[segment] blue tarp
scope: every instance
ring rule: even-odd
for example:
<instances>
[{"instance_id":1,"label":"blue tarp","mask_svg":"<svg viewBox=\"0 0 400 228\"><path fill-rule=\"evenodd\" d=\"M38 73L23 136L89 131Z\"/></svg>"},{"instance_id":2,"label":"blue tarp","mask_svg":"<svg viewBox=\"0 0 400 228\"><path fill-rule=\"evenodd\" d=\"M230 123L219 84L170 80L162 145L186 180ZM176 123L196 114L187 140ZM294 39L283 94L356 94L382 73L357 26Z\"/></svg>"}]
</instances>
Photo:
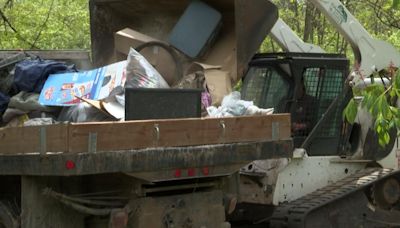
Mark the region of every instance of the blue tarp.
<instances>
[{"instance_id":1,"label":"blue tarp","mask_svg":"<svg viewBox=\"0 0 400 228\"><path fill-rule=\"evenodd\" d=\"M76 68L70 67L63 63L50 60L39 60L26 60L22 61L16 65L14 77L14 82L13 86L16 91L20 92L20 91L40 93L47 79L50 74L72 72L76 72Z\"/></svg>"},{"instance_id":2,"label":"blue tarp","mask_svg":"<svg viewBox=\"0 0 400 228\"><path fill-rule=\"evenodd\" d=\"M7 109L9 101L10 101L10 97L6 95L1 92L0 93L0 114L5 113L3 112ZM0 121L1 119L1 114L0 116Z\"/></svg>"}]
</instances>

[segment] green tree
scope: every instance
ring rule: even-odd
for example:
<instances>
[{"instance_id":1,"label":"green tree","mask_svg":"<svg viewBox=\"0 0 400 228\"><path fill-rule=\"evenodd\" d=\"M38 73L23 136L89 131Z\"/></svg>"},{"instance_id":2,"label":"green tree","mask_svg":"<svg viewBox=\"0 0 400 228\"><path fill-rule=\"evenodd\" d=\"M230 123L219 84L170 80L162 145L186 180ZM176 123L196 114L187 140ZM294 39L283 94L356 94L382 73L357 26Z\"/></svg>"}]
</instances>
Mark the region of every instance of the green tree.
<instances>
[{"instance_id":1,"label":"green tree","mask_svg":"<svg viewBox=\"0 0 400 228\"><path fill-rule=\"evenodd\" d=\"M89 49L90 45L89 23L88 0L76 0L72 1L66 0L0 0L0 49Z\"/></svg>"},{"instance_id":2,"label":"green tree","mask_svg":"<svg viewBox=\"0 0 400 228\"><path fill-rule=\"evenodd\" d=\"M308 4L307 0L271 0L277 5L280 10L280 17L301 37L305 38L306 42L317 44L330 53L337 53L346 54L349 59L353 60L353 53L350 46L345 40L327 20L324 15L319 12L312 4ZM400 0L363 0L355 1L343 0L342 2L369 32L373 36L379 39L387 41L391 43L395 46L400 49L400 10L398 10ZM272 42L270 38L266 38L261 48L261 52L271 52L280 50L276 43Z\"/></svg>"},{"instance_id":3,"label":"green tree","mask_svg":"<svg viewBox=\"0 0 400 228\"><path fill-rule=\"evenodd\" d=\"M400 7L400 0L393 0L392 4L392 8L397 9Z\"/></svg>"}]
</instances>

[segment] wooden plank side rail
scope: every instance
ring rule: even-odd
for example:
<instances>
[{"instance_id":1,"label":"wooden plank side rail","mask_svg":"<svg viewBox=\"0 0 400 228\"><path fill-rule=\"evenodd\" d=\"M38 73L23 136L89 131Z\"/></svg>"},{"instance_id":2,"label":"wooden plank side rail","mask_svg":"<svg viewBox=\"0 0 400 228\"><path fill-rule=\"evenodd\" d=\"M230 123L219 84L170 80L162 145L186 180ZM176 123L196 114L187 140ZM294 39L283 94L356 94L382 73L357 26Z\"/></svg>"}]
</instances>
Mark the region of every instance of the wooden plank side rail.
<instances>
[{"instance_id":1,"label":"wooden plank side rail","mask_svg":"<svg viewBox=\"0 0 400 228\"><path fill-rule=\"evenodd\" d=\"M240 142L275 140L290 139L290 116L287 114L278 114L276 115L221 118L186 119L157 120L115 122L65 124L46 126L46 148L48 152L82 153L91 151L96 152L116 151L157 147L171 147L218 144ZM0 129L0 154L19 154L39 152L41 146L40 127L21 127L17 128L10 128Z\"/></svg>"},{"instance_id":2,"label":"wooden plank side rail","mask_svg":"<svg viewBox=\"0 0 400 228\"><path fill-rule=\"evenodd\" d=\"M41 137L41 127L15 127L13 128L8 128L0 129L0 154L22 154L27 153L40 152L41 148L41 142L43 142L40 137ZM44 141L46 144L46 150L53 152L64 152L68 151L68 124L60 124L58 125L53 125L45 126L46 130L46 138Z\"/></svg>"}]
</instances>

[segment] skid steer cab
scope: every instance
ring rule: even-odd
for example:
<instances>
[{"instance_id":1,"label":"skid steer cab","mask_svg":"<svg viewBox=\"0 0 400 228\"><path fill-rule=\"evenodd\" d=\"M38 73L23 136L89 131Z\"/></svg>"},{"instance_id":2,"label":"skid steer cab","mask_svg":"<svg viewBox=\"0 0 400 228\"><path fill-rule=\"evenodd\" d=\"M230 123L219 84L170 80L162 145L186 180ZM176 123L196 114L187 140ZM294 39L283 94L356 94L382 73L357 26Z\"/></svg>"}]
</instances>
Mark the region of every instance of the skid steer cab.
<instances>
[{"instance_id":1,"label":"skid steer cab","mask_svg":"<svg viewBox=\"0 0 400 228\"><path fill-rule=\"evenodd\" d=\"M344 149L347 145L349 140L343 140L345 137L342 121L342 111L351 96L351 91L347 92L344 86L346 78L348 74L349 62L345 56L334 54L294 53L281 53L277 54L257 54L250 63L248 71L244 79L242 89L242 99L254 101L257 106L265 108L275 108L275 113L290 113L292 121L292 135L294 142L296 148L305 148L309 156L317 156L340 155L344 153Z\"/></svg>"}]
</instances>

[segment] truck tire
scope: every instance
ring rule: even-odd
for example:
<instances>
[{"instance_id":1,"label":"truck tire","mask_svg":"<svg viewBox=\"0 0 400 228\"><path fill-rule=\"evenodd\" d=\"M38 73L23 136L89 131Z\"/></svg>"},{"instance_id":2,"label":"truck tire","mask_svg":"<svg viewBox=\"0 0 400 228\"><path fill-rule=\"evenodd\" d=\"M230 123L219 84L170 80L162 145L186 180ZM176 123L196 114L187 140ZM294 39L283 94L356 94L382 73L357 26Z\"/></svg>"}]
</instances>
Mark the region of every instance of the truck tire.
<instances>
[{"instance_id":1,"label":"truck tire","mask_svg":"<svg viewBox=\"0 0 400 228\"><path fill-rule=\"evenodd\" d=\"M19 220L18 217L14 211L5 203L0 201L0 228L19 228L20 226Z\"/></svg>"}]
</instances>

